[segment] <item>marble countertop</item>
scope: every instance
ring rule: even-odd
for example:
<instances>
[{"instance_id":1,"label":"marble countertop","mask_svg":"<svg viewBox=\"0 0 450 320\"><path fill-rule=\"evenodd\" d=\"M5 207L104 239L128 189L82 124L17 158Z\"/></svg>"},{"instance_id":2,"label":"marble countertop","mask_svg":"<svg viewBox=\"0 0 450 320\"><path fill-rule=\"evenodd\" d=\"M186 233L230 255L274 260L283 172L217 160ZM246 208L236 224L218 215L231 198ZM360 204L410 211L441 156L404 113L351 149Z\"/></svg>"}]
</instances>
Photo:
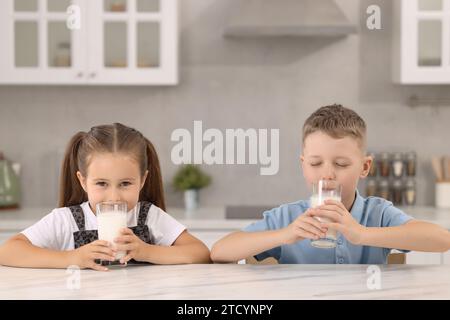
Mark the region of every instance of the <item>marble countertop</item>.
<instances>
[{"instance_id":1,"label":"marble countertop","mask_svg":"<svg viewBox=\"0 0 450 320\"><path fill-rule=\"evenodd\" d=\"M181 208L169 208L166 211L183 224L189 229L194 230L234 230L241 229L256 220L254 219L225 219L225 207L205 207L189 212ZM20 231L35 223L47 214L51 212L52 208L30 208L32 207L15 210L0 210L0 231ZM399 207L401 210L417 219L428 221L439 225L450 230L450 209L442 209L431 207L414 206L412 207Z\"/></svg>"},{"instance_id":2,"label":"marble countertop","mask_svg":"<svg viewBox=\"0 0 450 320\"><path fill-rule=\"evenodd\" d=\"M32 269L0 267L0 299L265 299L432 299L450 299L450 265L385 265L375 266L380 272L378 277L368 272L368 265L271 265L199 264L201 265L145 266L118 267L107 272L101 272L90 270L76 270L74 274L64 269ZM369 277L380 278L380 290L368 285L373 283Z\"/></svg>"}]
</instances>

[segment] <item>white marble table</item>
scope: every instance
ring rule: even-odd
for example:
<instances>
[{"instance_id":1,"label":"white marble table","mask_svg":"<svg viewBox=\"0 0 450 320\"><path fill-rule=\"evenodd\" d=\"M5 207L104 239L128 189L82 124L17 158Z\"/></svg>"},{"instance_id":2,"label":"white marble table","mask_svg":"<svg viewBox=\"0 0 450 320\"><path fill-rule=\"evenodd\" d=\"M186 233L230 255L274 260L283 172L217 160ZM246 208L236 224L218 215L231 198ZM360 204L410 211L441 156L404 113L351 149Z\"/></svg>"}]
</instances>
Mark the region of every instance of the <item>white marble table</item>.
<instances>
[{"instance_id":1,"label":"white marble table","mask_svg":"<svg viewBox=\"0 0 450 320\"><path fill-rule=\"evenodd\" d=\"M367 284L369 277L374 276L367 272L368 265L265 265L205 264L200 265L150 266L137 266L114 269L107 272L88 270L79 270L80 288L77 289L76 273L71 274L62 269L29 269L0 267L0 299L220 299L289 299L450 299L450 266L380 265L380 271L381 289L370 289Z\"/></svg>"}]
</instances>

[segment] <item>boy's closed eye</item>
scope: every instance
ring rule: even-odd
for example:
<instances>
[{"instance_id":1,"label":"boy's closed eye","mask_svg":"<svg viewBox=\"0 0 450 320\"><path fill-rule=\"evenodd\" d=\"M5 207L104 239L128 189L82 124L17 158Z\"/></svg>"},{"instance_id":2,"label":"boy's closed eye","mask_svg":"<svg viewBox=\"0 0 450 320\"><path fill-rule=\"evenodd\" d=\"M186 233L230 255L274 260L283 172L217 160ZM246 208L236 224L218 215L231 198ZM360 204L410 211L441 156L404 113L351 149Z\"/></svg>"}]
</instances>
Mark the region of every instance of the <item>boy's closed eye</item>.
<instances>
[{"instance_id":1,"label":"boy's closed eye","mask_svg":"<svg viewBox=\"0 0 450 320\"><path fill-rule=\"evenodd\" d=\"M336 163L336 166L341 167L346 167L349 165L345 163Z\"/></svg>"},{"instance_id":2,"label":"boy's closed eye","mask_svg":"<svg viewBox=\"0 0 450 320\"><path fill-rule=\"evenodd\" d=\"M349 164L336 162L335 165L339 167L347 167L348 165ZM319 162L321 163L311 163L310 165L314 167L320 166L323 163Z\"/></svg>"}]
</instances>

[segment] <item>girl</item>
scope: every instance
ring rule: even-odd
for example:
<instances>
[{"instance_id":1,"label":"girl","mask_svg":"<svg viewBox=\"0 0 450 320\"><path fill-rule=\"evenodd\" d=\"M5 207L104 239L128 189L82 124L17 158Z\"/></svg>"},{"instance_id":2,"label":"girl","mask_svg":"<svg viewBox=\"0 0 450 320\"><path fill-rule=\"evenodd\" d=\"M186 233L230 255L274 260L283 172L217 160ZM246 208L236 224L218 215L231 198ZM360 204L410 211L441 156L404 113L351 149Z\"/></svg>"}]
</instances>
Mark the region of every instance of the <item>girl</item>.
<instances>
[{"instance_id":1,"label":"girl","mask_svg":"<svg viewBox=\"0 0 450 320\"><path fill-rule=\"evenodd\" d=\"M19 267L48 268L65 268L71 265L105 271L109 269L97 263L98 260L113 261L116 251L127 251L127 255L120 260L122 264L130 260L158 264L209 263L209 250L203 243L189 233L186 228L166 213L163 192L163 188L158 157L152 143L139 132L122 124L117 123L93 127L88 133L82 132L75 134L67 147L62 169L59 207L38 222L10 239L0 247L0 264ZM115 239L115 245L98 239L97 233L96 204L105 201L125 201L128 208L136 208L128 213L127 220L129 228L123 229L121 236Z\"/></svg>"}]
</instances>

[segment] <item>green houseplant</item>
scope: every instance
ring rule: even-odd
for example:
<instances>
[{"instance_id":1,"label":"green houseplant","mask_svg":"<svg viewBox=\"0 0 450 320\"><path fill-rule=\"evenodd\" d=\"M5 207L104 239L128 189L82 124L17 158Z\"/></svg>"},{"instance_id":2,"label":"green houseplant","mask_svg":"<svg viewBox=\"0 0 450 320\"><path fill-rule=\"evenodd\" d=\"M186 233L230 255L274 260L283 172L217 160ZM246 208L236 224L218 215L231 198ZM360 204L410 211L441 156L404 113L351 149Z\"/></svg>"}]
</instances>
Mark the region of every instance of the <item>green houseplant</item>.
<instances>
[{"instance_id":1,"label":"green houseplant","mask_svg":"<svg viewBox=\"0 0 450 320\"><path fill-rule=\"evenodd\" d=\"M185 206L187 210L193 210L198 208L199 202L199 190L203 188L208 186L211 182L211 177L205 173L197 166L191 164L187 164L179 168L175 175L173 179L173 185L177 191L184 191L184 198Z\"/></svg>"}]
</instances>

